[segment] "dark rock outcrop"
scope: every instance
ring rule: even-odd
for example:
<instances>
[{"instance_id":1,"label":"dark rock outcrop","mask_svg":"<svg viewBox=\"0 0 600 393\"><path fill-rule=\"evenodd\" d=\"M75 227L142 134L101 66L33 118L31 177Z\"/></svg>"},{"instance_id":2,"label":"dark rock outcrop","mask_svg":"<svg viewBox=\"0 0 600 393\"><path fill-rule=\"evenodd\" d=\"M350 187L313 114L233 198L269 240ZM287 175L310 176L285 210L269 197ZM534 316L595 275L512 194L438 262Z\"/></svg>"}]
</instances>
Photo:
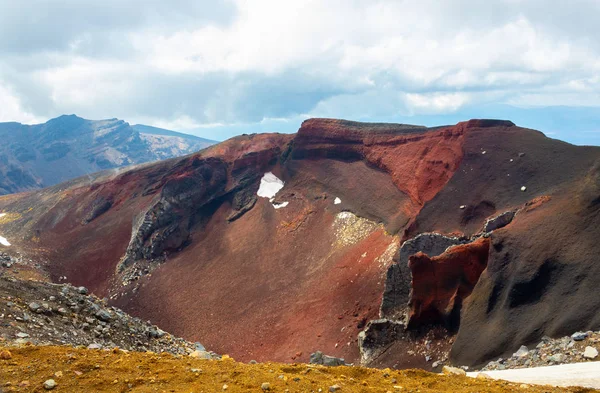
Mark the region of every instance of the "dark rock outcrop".
<instances>
[{"instance_id":1,"label":"dark rock outcrop","mask_svg":"<svg viewBox=\"0 0 600 393\"><path fill-rule=\"evenodd\" d=\"M83 224L87 224L106 212L111 208L114 202L109 196L108 198L100 196L94 200L89 208L88 212L82 221Z\"/></svg>"},{"instance_id":2,"label":"dark rock outcrop","mask_svg":"<svg viewBox=\"0 0 600 393\"><path fill-rule=\"evenodd\" d=\"M118 266L118 271L122 272L135 262L142 260L153 261L161 258L165 252L175 250L182 246L188 239L190 231L190 226L194 224L197 213L202 207L218 198L224 194L228 180L226 163L219 159L210 158L203 160L193 160L191 170L184 174L169 180L164 185L158 199L138 220L133 227L131 240L124 256ZM129 273L127 281L133 280L139 273Z\"/></svg>"},{"instance_id":3,"label":"dark rock outcrop","mask_svg":"<svg viewBox=\"0 0 600 393\"><path fill-rule=\"evenodd\" d=\"M400 248L397 262L393 264L388 268L380 312L382 318L402 318L407 311L410 294L412 278L411 270L408 266L410 256L420 252L424 253L431 257L442 254L447 248L459 244L464 244L468 240L455 237L451 237L436 233L424 233L404 242Z\"/></svg>"},{"instance_id":4,"label":"dark rock outcrop","mask_svg":"<svg viewBox=\"0 0 600 393\"><path fill-rule=\"evenodd\" d=\"M487 220L484 225L483 232L488 233L500 228L502 228L511 223L514 218L516 214L516 211L508 211Z\"/></svg>"},{"instance_id":5,"label":"dark rock outcrop","mask_svg":"<svg viewBox=\"0 0 600 393\"><path fill-rule=\"evenodd\" d=\"M387 319L377 319L369 322L364 330L359 333L358 338L358 343L361 355L361 364L367 364L377 357L404 334L406 327L403 323Z\"/></svg>"}]
</instances>

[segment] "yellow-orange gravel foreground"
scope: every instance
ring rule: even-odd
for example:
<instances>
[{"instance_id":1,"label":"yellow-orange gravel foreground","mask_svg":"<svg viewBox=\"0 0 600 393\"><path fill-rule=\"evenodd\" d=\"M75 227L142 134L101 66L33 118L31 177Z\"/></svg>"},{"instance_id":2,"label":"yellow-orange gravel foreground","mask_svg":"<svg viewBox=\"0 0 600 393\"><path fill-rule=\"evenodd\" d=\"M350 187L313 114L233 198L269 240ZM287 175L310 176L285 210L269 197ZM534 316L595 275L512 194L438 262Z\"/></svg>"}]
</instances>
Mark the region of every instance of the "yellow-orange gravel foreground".
<instances>
[{"instance_id":1,"label":"yellow-orange gravel foreground","mask_svg":"<svg viewBox=\"0 0 600 393\"><path fill-rule=\"evenodd\" d=\"M0 359L0 392L45 392L44 382L52 378L57 384L51 391L58 392L224 392L353 392L470 392L592 392L593 390L581 388L557 388L533 386L456 376L439 375L417 370L395 371L353 367L328 368L303 364L284 364L276 363L246 364L237 362L225 356L223 360L203 360L164 354L123 352L119 350L107 351L54 346L26 346L18 348L7 348L10 352Z\"/></svg>"}]
</instances>

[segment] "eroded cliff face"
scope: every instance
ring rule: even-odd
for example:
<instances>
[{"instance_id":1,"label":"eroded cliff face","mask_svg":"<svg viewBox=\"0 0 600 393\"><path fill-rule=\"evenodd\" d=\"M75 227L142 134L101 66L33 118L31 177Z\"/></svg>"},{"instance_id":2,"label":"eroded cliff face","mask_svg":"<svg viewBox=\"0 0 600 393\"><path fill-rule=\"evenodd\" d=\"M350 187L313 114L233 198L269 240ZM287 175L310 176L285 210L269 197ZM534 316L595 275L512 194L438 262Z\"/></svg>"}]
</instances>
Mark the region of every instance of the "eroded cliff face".
<instances>
[{"instance_id":1,"label":"eroded cliff face","mask_svg":"<svg viewBox=\"0 0 600 393\"><path fill-rule=\"evenodd\" d=\"M307 120L296 135L269 134L240 136L190 156L91 176L37 192L0 198L0 209L11 221L0 222L0 234L10 240L13 249L45 262L42 270L54 281L64 280L85 286L114 304L188 339L200 341L221 353L228 353L241 360L307 361L310 353L319 350L351 362L360 360L358 335L370 321L385 316L388 320L369 324L367 357L382 359L403 347L396 338L415 337L401 329L433 323L459 328L453 357L462 361L476 362L461 355L473 350L467 338L480 328L495 349L516 344L517 338L494 339L496 325L503 328L522 306L539 313L555 306L545 301L546 289L541 289L540 299L509 307L502 300L507 288L495 285L536 267L543 253L520 254L535 241L546 246L541 224L515 230L544 209L558 218L563 214L580 218L568 221L572 232L581 234L573 241L552 231L553 245L542 250L551 267L564 265L558 246L571 243L586 251L596 247L580 229L583 224L595 235L596 204L593 174L581 180L599 154L597 149L573 147L502 121L472 121L438 129L401 125L368 124L326 119ZM543 288L558 285L567 292L579 280L568 267L555 274ZM268 173L282 183L274 196L258 196L261 179ZM577 209L556 204L571 192L577 194ZM593 258L588 251L578 256L583 266ZM531 338L540 330L531 325ZM567 267L577 255L570 252ZM489 314L483 304L494 304ZM568 326L566 318L556 328Z\"/></svg>"},{"instance_id":2,"label":"eroded cliff face","mask_svg":"<svg viewBox=\"0 0 600 393\"><path fill-rule=\"evenodd\" d=\"M388 268L386 279L385 290L383 295L380 313L383 318L390 318L403 320L407 314L407 310L409 303L412 279L412 274L409 265L409 258L414 255L420 252L428 256L433 257L437 256L445 252L449 247L460 244L465 244L468 240L464 238L446 236L436 233L423 233L412 239L406 240L402 245L400 249L397 261Z\"/></svg>"},{"instance_id":3,"label":"eroded cliff face","mask_svg":"<svg viewBox=\"0 0 600 393\"><path fill-rule=\"evenodd\" d=\"M351 162L362 161L368 166L382 170L388 174L396 188L408 197L398 210L403 213L400 219L397 214L388 214L385 218L389 230L394 233L404 228L408 222L414 218L424 203L433 198L452 176L461 161L463 153L462 146L464 127L451 127L440 130L430 130L424 127L398 124L360 123L330 119L309 119L303 123L294 142L293 159L330 159Z\"/></svg>"},{"instance_id":4,"label":"eroded cliff face","mask_svg":"<svg viewBox=\"0 0 600 393\"><path fill-rule=\"evenodd\" d=\"M487 266L490 240L484 236L470 243L453 246L438 256L430 257L423 252L419 252L409 257L408 265L412 273L411 294L409 305L409 319L408 326L416 326L429 323L442 323L455 330L460 324L460 314L464 300L469 297L481 274Z\"/></svg>"}]
</instances>

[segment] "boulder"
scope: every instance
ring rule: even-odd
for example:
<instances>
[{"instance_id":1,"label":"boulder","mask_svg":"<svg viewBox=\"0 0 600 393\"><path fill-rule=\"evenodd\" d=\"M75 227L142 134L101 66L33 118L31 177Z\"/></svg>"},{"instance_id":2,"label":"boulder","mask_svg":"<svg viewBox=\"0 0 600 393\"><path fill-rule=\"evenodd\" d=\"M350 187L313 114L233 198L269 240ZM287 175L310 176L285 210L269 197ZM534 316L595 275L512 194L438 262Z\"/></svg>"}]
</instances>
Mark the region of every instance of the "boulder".
<instances>
[{"instance_id":1,"label":"boulder","mask_svg":"<svg viewBox=\"0 0 600 393\"><path fill-rule=\"evenodd\" d=\"M346 364L344 359L325 355L321 351L317 351L317 352L310 354L309 364L317 364L332 367L337 366L341 366Z\"/></svg>"}]
</instances>

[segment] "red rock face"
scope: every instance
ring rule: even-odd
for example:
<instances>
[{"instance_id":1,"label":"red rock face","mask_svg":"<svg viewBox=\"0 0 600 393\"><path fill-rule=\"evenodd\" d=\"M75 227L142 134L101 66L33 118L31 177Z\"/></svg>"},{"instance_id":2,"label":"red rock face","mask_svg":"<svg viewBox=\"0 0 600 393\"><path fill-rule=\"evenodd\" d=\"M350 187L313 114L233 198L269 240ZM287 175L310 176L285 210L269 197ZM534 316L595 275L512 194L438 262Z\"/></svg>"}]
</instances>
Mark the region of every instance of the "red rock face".
<instances>
[{"instance_id":1,"label":"red rock face","mask_svg":"<svg viewBox=\"0 0 600 393\"><path fill-rule=\"evenodd\" d=\"M453 313L460 313L464 300L470 296L482 273L486 269L490 243L489 239L482 237L471 243L451 247L443 254L431 258L421 252L409 257L409 267L412 273L412 286L410 302L409 326L416 326L429 323L443 323L452 324Z\"/></svg>"},{"instance_id":2,"label":"red rock face","mask_svg":"<svg viewBox=\"0 0 600 393\"><path fill-rule=\"evenodd\" d=\"M357 362L356 335L366 320L377 318L386 272L402 236L412 236L425 231L475 233L491 215L521 206L539 195L549 199L530 214L551 207L558 186L585 173L591 160L598 158L597 150L570 146L547 139L542 134L497 121L472 121L441 129L397 125L365 124L316 118L303 123L297 135L264 134L237 137L190 156L92 176L43 190L0 198L0 211L15 213L15 220L0 224L0 233L28 258L48 262L42 267L55 282L64 276L75 285L83 285L131 313L189 339L202 341L209 349L243 360L306 360L315 349ZM453 249L433 259L420 254L413 258L415 281L412 320L418 323L448 319L463 301L487 303L489 293L468 296L485 266L487 243L483 240ZM154 269L126 285L117 267L131 248L132 233L140 234L139 253L132 252L134 264ZM286 183L275 199L290 204L278 210L265 198L255 198L262 175L270 170ZM369 220L338 226L340 213L348 211ZM545 239L536 225L528 229L544 248ZM142 217L154 217L149 227L136 227ZM518 214L513 224L499 231L515 231L520 221ZM470 332L476 332L481 320L473 317ZM584 253L586 261L599 253ZM508 319L502 313L498 327Z\"/></svg>"},{"instance_id":3,"label":"red rock face","mask_svg":"<svg viewBox=\"0 0 600 393\"><path fill-rule=\"evenodd\" d=\"M351 161L362 160L368 165L378 168L388 173L396 187L410 198L403 203L401 209L406 216L414 218L424 203L432 199L444 186L456 170L462 159L463 154L462 143L466 125L462 123L454 127L433 131L422 127L394 124L366 124L330 119L312 119L304 121L295 140L294 158L309 158L316 159L331 158Z\"/></svg>"}]
</instances>

